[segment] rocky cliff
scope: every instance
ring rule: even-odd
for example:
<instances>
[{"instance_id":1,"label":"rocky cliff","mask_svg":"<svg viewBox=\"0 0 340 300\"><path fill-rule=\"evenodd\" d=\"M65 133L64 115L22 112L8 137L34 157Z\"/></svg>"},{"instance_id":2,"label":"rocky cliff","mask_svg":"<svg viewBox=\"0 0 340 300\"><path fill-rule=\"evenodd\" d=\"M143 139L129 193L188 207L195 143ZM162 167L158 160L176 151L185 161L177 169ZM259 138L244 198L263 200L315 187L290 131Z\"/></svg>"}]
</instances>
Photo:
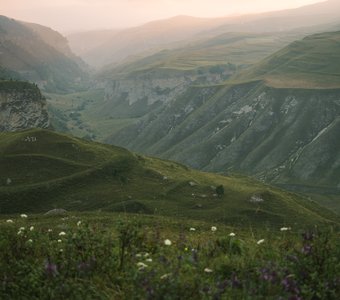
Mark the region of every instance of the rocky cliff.
<instances>
[{"instance_id":1,"label":"rocky cliff","mask_svg":"<svg viewBox=\"0 0 340 300\"><path fill-rule=\"evenodd\" d=\"M49 118L46 107L46 99L42 96L40 91L36 86L26 82L10 81L0 81L0 131L15 131L30 128L48 128L50 125Z\"/></svg>"},{"instance_id":2,"label":"rocky cliff","mask_svg":"<svg viewBox=\"0 0 340 300\"><path fill-rule=\"evenodd\" d=\"M220 87L193 88L167 106L148 115L132 125L111 136L108 141L139 151L186 163L195 168L220 172L240 171L277 184L308 184L318 186L339 187L340 157L340 145L338 140L340 107L340 89L309 90L305 89L280 89L269 87L260 81L232 86Z\"/></svg>"}]
</instances>

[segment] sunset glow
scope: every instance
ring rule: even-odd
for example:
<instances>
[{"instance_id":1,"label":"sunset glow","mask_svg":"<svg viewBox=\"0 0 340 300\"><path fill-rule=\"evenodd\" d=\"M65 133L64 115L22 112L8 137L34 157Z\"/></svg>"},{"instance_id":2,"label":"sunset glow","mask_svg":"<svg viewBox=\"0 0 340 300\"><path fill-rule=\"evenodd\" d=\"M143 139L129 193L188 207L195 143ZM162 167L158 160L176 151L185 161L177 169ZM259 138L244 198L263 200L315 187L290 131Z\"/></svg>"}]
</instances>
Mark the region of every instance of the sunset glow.
<instances>
[{"instance_id":1,"label":"sunset glow","mask_svg":"<svg viewBox=\"0 0 340 300\"><path fill-rule=\"evenodd\" d=\"M317 0L287 0L283 1L261 0L62 0L56 1L34 0L0 0L0 14L17 19L32 22L43 24L64 32L82 29L117 28L129 27L139 25L152 20L166 18L178 15L187 15L201 17L215 17L262 12L297 7L323 1Z\"/></svg>"}]
</instances>

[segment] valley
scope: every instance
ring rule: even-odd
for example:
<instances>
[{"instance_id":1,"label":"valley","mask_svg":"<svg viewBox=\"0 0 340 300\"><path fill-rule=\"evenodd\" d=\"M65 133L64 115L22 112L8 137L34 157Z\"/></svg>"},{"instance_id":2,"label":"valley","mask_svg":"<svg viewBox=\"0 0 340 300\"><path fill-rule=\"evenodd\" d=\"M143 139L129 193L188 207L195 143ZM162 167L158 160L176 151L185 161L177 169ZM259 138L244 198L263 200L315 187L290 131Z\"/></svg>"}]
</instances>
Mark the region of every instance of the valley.
<instances>
[{"instance_id":1,"label":"valley","mask_svg":"<svg viewBox=\"0 0 340 300\"><path fill-rule=\"evenodd\" d=\"M1 6L0 31L0 299L136 299L161 300L184 299L203 300L244 299L337 300L340 293L340 26L340 0L308 0L279 2L256 0L221 1L217 0L146 1L30 1L5 1Z\"/></svg>"}]
</instances>

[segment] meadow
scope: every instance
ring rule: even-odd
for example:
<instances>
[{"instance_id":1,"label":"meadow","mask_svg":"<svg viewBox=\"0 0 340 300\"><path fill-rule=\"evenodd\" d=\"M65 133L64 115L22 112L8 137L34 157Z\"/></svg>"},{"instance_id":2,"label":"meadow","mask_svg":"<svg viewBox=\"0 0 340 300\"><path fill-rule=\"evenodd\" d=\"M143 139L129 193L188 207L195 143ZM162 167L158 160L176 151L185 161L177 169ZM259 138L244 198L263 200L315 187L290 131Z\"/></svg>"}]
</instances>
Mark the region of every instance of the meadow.
<instances>
[{"instance_id":1,"label":"meadow","mask_svg":"<svg viewBox=\"0 0 340 300\"><path fill-rule=\"evenodd\" d=\"M305 228L297 227L269 227L260 229L249 227L233 227L220 224L179 218L119 213L75 213L69 212L62 215L33 215L19 214L2 216L0 220L0 299L7 299L336 299L340 292L340 246L338 229L327 226Z\"/></svg>"}]
</instances>

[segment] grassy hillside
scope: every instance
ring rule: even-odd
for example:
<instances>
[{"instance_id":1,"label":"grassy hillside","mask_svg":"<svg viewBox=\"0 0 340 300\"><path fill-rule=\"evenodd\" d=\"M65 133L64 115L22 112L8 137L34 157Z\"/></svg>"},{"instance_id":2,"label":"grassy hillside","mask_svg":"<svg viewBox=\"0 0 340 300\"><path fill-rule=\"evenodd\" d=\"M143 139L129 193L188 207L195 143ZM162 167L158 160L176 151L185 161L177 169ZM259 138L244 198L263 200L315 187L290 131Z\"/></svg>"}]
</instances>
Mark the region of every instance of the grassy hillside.
<instances>
[{"instance_id":1,"label":"grassy hillside","mask_svg":"<svg viewBox=\"0 0 340 300\"><path fill-rule=\"evenodd\" d=\"M14 133L2 133L0 139L1 167L0 205L1 213L13 213L22 211L43 212L58 207L76 211L93 210L139 212L222 222L233 224L255 224L259 226L269 224L312 224L337 221L337 217L319 206L296 195L273 188L247 178L227 177L191 170L184 166L172 162L136 155L124 149L86 141L44 130L28 130ZM220 198L216 193L215 187L224 185L224 194Z\"/></svg>"},{"instance_id":2,"label":"grassy hillside","mask_svg":"<svg viewBox=\"0 0 340 300\"><path fill-rule=\"evenodd\" d=\"M340 31L312 35L291 44L280 51L270 56L240 76L243 79L264 79L270 85L275 87L308 88L318 89L319 88L340 88Z\"/></svg>"}]
</instances>

